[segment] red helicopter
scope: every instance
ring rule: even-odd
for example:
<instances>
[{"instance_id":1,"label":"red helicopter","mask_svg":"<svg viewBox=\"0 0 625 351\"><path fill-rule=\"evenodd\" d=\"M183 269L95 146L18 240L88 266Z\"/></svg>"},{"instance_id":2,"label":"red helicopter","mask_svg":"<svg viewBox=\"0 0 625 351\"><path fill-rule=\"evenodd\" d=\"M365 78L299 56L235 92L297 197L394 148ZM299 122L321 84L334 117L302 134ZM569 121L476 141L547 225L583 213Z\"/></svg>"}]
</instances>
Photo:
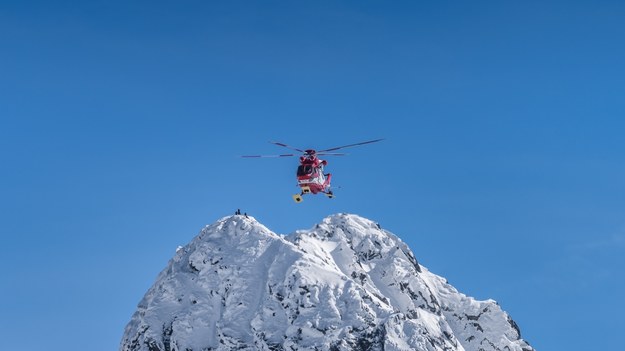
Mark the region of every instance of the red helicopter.
<instances>
[{"instance_id":1,"label":"red helicopter","mask_svg":"<svg viewBox=\"0 0 625 351\"><path fill-rule=\"evenodd\" d=\"M299 203L303 201L302 195L311 194L323 193L329 198L333 198L334 195L330 188L332 173L324 173L324 168L327 164L327 160L321 160L316 156L344 156L344 153L335 153L330 151L377 142L384 139L377 139L368 141L351 144L317 151L313 149L302 149L294 147L278 142L270 142L270 143L297 151L303 153L299 158L300 165L298 166L296 174L298 185L301 189L300 194L293 195L294 202ZM281 154L279 155L246 155L241 157L250 158L275 157L292 157L296 154Z\"/></svg>"}]
</instances>

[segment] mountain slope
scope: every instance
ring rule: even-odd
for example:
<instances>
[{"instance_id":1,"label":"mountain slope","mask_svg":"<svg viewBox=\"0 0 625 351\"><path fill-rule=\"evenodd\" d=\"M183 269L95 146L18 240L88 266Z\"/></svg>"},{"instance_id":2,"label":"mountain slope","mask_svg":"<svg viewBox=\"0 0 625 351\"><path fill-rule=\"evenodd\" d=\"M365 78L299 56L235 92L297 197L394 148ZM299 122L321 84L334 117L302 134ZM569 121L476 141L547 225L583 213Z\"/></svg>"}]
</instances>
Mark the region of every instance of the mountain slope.
<instances>
[{"instance_id":1,"label":"mountain slope","mask_svg":"<svg viewBox=\"0 0 625 351\"><path fill-rule=\"evenodd\" d=\"M494 350L525 351L533 350L520 336L519 328L493 300L477 301L460 293L443 279L419 265L411 251L401 240L372 221L355 215L339 214L327 218L310 230L300 231L285 237L273 233L254 219L241 216L226 217L203 229L193 241L179 250L142 300L126 329L120 347L121 351L278 350Z\"/></svg>"}]
</instances>

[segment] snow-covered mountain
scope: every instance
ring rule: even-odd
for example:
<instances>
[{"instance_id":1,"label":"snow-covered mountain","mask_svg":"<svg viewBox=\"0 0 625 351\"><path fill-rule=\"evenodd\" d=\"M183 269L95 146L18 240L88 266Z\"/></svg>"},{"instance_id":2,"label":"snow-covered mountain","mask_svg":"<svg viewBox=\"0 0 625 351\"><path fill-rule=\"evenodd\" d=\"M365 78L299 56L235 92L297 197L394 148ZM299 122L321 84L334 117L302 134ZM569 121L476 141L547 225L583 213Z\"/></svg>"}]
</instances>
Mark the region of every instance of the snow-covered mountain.
<instances>
[{"instance_id":1,"label":"snow-covered mountain","mask_svg":"<svg viewBox=\"0 0 625 351\"><path fill-rule=\"evenodd\" d=\"M479 301L460 293L443 278L432 273L418 263L408 246L397 237L370 220L351 214L337 214L326 218L313 228L286 236L277 235L251 217L239 215L226 217L206 227L187 245L179 250L144 297L126 328L120 347L121 351L283 350L399 350L534 351L521 337L518 326L494 300Z\"/></svg>"}]
</instances>

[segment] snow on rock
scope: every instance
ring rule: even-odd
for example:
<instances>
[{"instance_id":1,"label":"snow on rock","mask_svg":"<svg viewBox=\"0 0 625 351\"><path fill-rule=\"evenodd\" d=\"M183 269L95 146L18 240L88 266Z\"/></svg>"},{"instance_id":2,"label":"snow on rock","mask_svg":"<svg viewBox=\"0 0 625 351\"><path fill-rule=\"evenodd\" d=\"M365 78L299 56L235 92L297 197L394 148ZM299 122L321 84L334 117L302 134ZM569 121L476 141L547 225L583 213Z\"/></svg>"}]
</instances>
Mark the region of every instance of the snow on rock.
<instances>
[{"instance_id":1,"label":"snow on rock","mask_svg":"<svg viewBox=\"0 0 625 351\"><path fill-rule=\"evenodd\" d=\"M337 214L326 218L310 230L302 230L285 237L275 234L251 217L238 215L226 217L205 228L185 247L180 248L141 301L126 328L119 351L325 350L399 350L534 351L521 337L518 326L493 300L479 301L460 293L442 278L430 272L418 263L408 246L397 237L370 220L351 214Z\"/></svg>"}]
</instances>

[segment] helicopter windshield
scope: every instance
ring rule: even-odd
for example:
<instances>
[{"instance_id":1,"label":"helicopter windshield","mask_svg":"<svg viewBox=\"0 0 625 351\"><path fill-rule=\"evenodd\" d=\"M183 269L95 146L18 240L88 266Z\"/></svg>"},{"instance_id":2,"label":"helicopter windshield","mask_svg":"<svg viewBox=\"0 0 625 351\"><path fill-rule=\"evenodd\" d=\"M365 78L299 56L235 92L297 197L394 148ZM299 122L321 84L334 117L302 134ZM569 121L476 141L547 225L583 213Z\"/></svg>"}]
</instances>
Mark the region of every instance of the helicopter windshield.
<instances>
[{"instance_id":1,"label":"helicopter windshield","mask_svg":"<svg viewBox=\"0 0 625 351\"><path fill-rule=\"evenodd\" d=\"M297 176L302 176L309 175L313 173L313 166L311 165L299 165L297 171Z\"/></svg>"}]
</instances>

